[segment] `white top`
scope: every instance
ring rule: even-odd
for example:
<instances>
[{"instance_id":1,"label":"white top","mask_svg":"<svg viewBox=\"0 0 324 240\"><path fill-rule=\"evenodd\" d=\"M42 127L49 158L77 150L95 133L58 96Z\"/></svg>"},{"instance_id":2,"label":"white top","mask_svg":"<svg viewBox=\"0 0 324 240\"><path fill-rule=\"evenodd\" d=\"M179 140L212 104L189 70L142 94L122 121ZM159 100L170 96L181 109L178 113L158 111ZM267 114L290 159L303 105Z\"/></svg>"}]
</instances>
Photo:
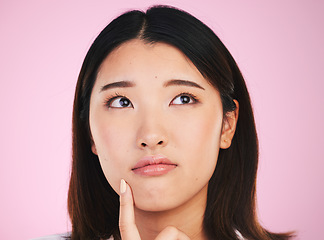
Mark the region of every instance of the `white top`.
<instances>
[{"instance_id":1,"label":"white top","mask_svg":"<svg viewBox=\"0 0 324 240\"><path fill-rule=\"evenodd\" d=\"M69 232L70 233L58 234L50 235L42 237L30 239L31 240L64 240L68 238L66 237L69 237L71 233ZM107 240L113 240L113 237L112 237Z\"/></svg>"},{"instance_id":2,"label":"white top","mask_svg":"<svg viewBox=\"0 0 324 240\"><path fill-rule=\"evenodd\" d=\"M63 240L71 234L69 233L65 233L63 234L58 234L46 236L38 238L30 239L31 240ZM235 230L236 235L238 236L239 240L247 240L244 238L243 237L239 231ZM113 240L113 237L112 237L107 240Z\"/></svg>"},{"instance_id":3,"label":"white top","mask_svg":"<svg viewBox=\"0 0 324 240\"><path fill-rule=\"evenodd\" d=\"M68 233L64 233L66 234L58 234L50 235L42 237L30 239L31 240L61 240L65 239L65 237L69 236Z\"/></svg>"}]
</instances>

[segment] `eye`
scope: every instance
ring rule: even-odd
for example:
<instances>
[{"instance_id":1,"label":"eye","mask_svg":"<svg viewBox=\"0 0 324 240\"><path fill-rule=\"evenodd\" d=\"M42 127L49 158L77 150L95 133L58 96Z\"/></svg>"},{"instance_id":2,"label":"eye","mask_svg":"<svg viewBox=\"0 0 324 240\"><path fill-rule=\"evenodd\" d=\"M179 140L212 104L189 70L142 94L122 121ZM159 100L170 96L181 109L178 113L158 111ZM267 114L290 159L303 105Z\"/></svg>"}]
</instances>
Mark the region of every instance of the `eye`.
<instances>
[{"instance_id":1,"label":"eye","mask_svg":"<svg viewBox=\"0 0 324 240\"><path fill-rule=\"evenodd\" d=\"M112 98L107 101L107 106L110 108L126 108L133 107L132 103L131 102L127 97L121 96L116 96Z\"/></svg>"},{"instance_id":2,"label":"eye","mask_svg":"<svg viewBox=\"0 0 324 240\"><path fill-rule=\"evenodd\" d=\"M189 104L193 104L197 102L198 102L198 100L194 95L187 93L182 93L180 94L174 98L170 104L171 105L178 105Z\"/></svg>"}]
</instances>

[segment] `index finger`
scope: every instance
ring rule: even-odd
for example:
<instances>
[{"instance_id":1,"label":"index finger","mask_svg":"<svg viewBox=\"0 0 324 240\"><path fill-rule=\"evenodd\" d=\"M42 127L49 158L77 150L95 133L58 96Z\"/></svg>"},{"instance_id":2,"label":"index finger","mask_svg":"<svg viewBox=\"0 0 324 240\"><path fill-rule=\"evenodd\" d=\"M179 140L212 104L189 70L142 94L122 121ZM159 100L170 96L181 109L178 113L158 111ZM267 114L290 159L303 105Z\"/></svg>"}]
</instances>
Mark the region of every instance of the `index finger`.
<instances>
[{"instance_id":1,"label":"index finger","mask_svg":"<svg viewBox=\"0 0 324 240\"><path fill-rule=\"evenodd\" d=\"M124 179L121 179L120 188L120 206L119 223L119 227L121 235L122 240L140 240L140 236L137 228L135 222L134 209L134 205L132 193L130 186L126 183Z\"/></svg>"}]
</instances>

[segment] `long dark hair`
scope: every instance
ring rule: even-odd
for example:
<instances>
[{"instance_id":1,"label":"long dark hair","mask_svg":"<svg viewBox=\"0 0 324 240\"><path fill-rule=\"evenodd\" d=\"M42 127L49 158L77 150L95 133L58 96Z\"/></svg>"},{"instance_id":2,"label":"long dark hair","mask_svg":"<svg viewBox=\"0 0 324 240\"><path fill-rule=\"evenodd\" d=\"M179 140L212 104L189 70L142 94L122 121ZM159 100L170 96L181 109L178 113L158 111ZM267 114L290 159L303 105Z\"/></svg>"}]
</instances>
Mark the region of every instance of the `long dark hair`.
<instances>
[{"instance_id":1,"label":"long dark hair","mask_svg":"<svg viewBox=\"0 0 324 240\"><path fill-rule=\"evenodd\" d=\"M118 196L108 183L102 171L97 155L93 154L91 150L91 134L89 128L89 105L91 93L99 67L108 54L123 43L132 39L140 39L147 43L163 42L174 46L181 50L193 63L205 78L220 92L224 114L235 109L234 98L239 102L240 112L236 130L231 146L225 150L220 150L219 157L215 171L209 183L206 209L204 219L204 229L209 239L238 239L235 230L240 232L246 239L288 239L290 234L274 234L267 231L259 225L256 215L255 196L257 167L258 161L258 142L252 108L248 91L241 73L235 61L229 52L212 30L196 18L181 10L166 6L153 6L145 12L139 11L131 11L123 14L111 22L97 37L88 51L81 69L76 88L73 112L73 158L71 176L68 198L68 209L72 224L72 239L93 239L108 238L113 235L115 239L120 239L118 224L119 212L119 200Z\"/></svg>"}]
</instances>

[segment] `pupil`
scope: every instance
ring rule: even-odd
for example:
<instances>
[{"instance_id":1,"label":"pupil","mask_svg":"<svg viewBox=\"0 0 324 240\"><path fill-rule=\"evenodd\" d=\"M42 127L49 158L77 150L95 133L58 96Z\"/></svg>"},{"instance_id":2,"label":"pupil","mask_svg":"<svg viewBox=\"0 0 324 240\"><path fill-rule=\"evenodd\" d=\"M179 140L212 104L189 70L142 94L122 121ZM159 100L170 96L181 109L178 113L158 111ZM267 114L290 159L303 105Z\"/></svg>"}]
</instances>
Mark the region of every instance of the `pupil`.
<instances>
[{"instance_id":1,"label":"pupil","mask_svg":"<svg viewBox=\"0 0 324 240\"><path fill-rule=\"evenodd\" d=\"M119 100L121 106L126 107L129 105L129 100L125 98L121 98L120 101Z\"/></svg>"},{"instance_id":2,"label":"pupil","mask_svg":"<svg viewBox=\"0 0 324 240\"><path fill-rule=\"evenodd\" d=\"M180 98L182 103L189 103L190 102L190 98L187 96L181 96L181 98Z\"/></svg>"}]
</instances>

